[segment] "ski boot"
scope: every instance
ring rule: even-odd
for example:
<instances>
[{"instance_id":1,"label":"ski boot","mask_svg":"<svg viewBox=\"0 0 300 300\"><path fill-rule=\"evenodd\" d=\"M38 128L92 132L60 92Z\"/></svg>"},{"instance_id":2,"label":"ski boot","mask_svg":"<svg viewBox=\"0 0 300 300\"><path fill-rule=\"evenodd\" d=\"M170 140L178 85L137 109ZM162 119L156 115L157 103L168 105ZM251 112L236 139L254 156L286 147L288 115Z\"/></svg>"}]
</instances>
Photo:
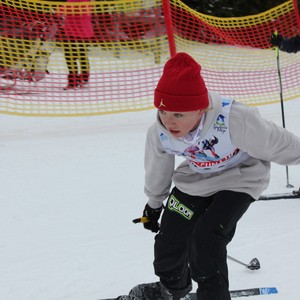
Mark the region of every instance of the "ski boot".
<instances>
[{"instance_id":1,"label":"ski boot","mask_svg":"<svg viewBox=\"0 0 300 300\"><path fill-rule=\"evenodd\" d=\"M89 81L90 73L88 72L83 72L79 75L80 79L79 79L80 81L80 85L83 87L88 85Z\"/></svg>"},{"instance_id":2,"label":"ski boot","mask_svg":"<svg viewBox=\"0 0 300 300\"><path fill-rule=\"evenodd\" d=\"M187 294L192 290L192 286L191 284L187 287L185 289L177 290L170 290L168 289L163 285L159 282L153 282L155 283L142 284L135 286L129 293L129 299L132 300L187 300L191 297Z\"/></svg>"},{"instance_id":3,"label":"ski boot","mask_svg":"<svg viewBox=\"0 0 300 300\"><path fill-rule=\"evenodd\" d=\"M69 75L68 73L68 84L64 89L64 90L75 89L78 87L77 76L77 74L70 73Z\"/></svg>"},{"instance_id":4,"label":"ski boot","mask_svg":"<svg viewBox=\"0 0 300 300\"><path fill-rule=\"evenodd\" d=\"M77 75L77 83L79 87L84 88L82 87L87 87L89 83L90 73L86 72L82 72L81 74Z\"/></svg>"}]
</instances>

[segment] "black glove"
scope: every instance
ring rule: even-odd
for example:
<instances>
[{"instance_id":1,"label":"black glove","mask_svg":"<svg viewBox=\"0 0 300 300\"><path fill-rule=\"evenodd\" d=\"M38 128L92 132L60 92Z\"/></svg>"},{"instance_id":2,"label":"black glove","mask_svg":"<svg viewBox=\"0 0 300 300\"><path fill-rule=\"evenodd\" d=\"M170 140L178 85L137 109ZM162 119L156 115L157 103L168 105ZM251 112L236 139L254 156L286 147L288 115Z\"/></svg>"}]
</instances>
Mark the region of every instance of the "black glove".
<instances>
[{"instance_id":1,"label":"black glove","mask_svg":"<svg viewBox=\"0 0 300 300\"><path fill-rule=\"evenodd\" d=\"M155 209L151 208L147 203L143 212L143 217L147 217L149 221L145 223L143 223L145 229L150 230L155 233L159 231L160 227L158 221L160 217L160 215L162 211L162 206L159 208Z\"/></svg>"},{"instance_id":2,"label":"black glove","mask_svg":"<svg viewBox=\"0 0 300 300\"><path fill-rule=\"evenodd\" d=\"M280 48L281 44L282 44L283 38L280 34L276 33L273 33L271 37L270 42L271 44Z\"/></svg>"}]
</instances>

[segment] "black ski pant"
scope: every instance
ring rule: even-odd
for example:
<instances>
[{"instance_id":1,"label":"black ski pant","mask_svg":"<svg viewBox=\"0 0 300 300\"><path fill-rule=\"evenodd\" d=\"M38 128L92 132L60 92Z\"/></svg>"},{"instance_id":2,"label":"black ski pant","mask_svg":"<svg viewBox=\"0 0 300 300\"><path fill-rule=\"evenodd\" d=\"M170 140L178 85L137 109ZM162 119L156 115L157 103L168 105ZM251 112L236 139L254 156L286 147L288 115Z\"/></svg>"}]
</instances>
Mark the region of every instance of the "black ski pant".
<instances>
[{"instance_id":1,"label":"black ski pant","mask_svg":"<svg viewBox=\"0 0 300 300\"><path fill-rule=\"evenodd\" d=\"M90 72L90 65L88 55L88 44L84 41L71 41L63 43L64 54L69 74L74 74L85 73Z\"/></svg>"},{"instance_id":2,"label":"black ski pant","mask_svg":"<svg viewBox=\"0 0 300 300\"><path fill-rule=\"evenodd\" d=\"M162 217L160 232L156 235L154 248L155 254L154 264L155 274L160 277L161 283L170 290L177 290L185 288L191 283L191 279L198 283L197 296L198 300L230 300L228 276L227 257L227 245L233 238L238 220L239 220L254 200L251 196L245 193L235 192L226 190L218 192L211 196L207 197L191 196L180 191L175 187L170 195Z\"/></svg>"}]
</instances>

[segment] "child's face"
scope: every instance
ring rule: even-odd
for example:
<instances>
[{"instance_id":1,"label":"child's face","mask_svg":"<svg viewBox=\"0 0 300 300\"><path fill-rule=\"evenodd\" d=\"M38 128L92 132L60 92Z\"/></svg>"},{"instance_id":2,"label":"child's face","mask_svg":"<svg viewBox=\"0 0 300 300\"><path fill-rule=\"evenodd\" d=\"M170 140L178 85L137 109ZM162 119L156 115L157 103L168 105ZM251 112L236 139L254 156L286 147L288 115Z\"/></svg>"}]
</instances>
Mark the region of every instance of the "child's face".
<instances>
[{"instance_id":1,"label":"child's face","mask_svg":"<svg viewBox=\"0 0 300 300\"><path fill-rule=\"evenodd\" d=\"M200 121L205 111L201 110L185 112L171 112L162 110L158 110L159 116L162 123L165 127L171 134L172 136L176 138L180 138L185 136L191 131L195 130L199 124Z\"/></svg>"}]
</instances>

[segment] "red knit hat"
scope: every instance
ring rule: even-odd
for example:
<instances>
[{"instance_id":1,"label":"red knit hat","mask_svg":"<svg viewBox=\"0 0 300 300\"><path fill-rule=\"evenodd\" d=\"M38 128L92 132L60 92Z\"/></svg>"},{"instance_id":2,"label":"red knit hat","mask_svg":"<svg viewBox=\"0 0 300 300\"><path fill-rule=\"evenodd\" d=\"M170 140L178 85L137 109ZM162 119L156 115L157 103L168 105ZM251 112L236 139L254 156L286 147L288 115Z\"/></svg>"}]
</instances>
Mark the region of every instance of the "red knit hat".
<instances>
[{"instance_id":1,"label":"red knit hat","mask_svg":"<svg viewBox=\"0 0 300 300\"><path fill-rule=\"evenodd\" d=\"M168 60L164 67L163 73L156 87L154 95L154 107L167 111L173 111L182 112L198 110L207 108L209 104L208 93L205 83L201 75L200 76L201 67L192 57L187 54L182 52L183 53L177 53L175 56Z\"/></svg>"}]
</instances>

